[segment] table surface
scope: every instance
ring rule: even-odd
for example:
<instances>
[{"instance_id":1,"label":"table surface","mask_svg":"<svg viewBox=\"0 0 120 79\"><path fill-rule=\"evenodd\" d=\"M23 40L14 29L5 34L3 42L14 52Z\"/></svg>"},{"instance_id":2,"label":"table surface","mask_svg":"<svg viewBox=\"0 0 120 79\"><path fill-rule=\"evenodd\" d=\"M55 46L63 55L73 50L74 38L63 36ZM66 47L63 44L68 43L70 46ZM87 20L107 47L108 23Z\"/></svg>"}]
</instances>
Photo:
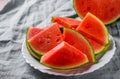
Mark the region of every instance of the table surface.
<instances>
[{"instance_id":1,"label":"table surface","mask_svg":"<svg viewBox=\"0 0 120 79\"><path fill-rule=\"evenodd\" d=\"M72 76L68 77L60 76L56 76L43 73L33 68L28 64L26 63L24 58L23 57L21 52L21 48L23 41L25 37L26 31L28 26L41 27L46 27L51 21L51 17L54 16L63 16L76 18L80 19L79 18L76 14L73 7L72 2L71 0L0 0L0 51L0 79L89 79L120 79L120 40L120 19L119 19L115 22L113 24L107 25L107 30L108 28L109 32L113 37L115 41L117 49L116 48L115 54L111 60L110 62L100 69L91 73L81 76Z\"/></svg>"}]
</instances>

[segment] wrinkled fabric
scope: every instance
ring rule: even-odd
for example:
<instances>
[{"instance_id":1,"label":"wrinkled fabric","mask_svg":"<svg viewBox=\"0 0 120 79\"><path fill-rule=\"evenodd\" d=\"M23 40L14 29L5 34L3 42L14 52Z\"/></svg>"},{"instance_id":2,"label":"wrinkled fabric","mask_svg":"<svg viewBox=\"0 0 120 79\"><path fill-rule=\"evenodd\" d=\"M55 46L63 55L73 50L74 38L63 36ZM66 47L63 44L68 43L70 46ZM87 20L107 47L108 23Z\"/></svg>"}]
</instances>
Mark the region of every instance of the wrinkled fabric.
<instances>
[{"instance_id":1,"label":"wrinkled fabric","mask_svg":"<svg viewBox=\"0 0 120 79\"><path fill-rule=\"evenodd\" d=\"M88 74L81 76L72 76L70 77L56 76L43 73L35 69L28 64L26 62L22 55L21 50L23 40L24 40L27 28L27 27L31 26L36 27L44 27L48 26L51 22L51 17L54 16L63 16L75 18L79 18L76 14L73 7L72 0L3 0L3 2L0 1L0 51L0 79L120 79L120 19L113 23L114 24L107 25L107 30L108 28L109 32L113 37L116 43L116 46L117 48L113 57L110 62L100 69Z\"/></svg>"}]
</instances>

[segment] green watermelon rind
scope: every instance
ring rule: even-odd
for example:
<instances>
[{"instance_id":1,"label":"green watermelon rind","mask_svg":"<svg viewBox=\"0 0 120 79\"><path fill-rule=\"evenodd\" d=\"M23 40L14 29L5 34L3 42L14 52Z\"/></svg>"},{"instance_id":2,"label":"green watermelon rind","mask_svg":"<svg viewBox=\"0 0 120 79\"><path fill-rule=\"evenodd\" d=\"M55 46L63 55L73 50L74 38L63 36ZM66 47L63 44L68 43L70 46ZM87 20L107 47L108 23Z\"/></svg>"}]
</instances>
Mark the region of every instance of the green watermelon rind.
<instances>
[{"instance_id":1,"label":"green watermelon rind","mask_svg":"<svg viewBox=\"0 0 120 79\"><path fill-rule=\"evenodd\" d=\"M67 70L74 69L82 67L90 62L87 60L83 63L79 65L75 66L77 67L65 68L57 68L56 66L52 66L41 62L41 61L40 59L40 63L48 67L59 70ZM41 56L41 58L42 58L42 57Z\"/></svg>"},{"instance_id":2,"label":"green watermelon rind","mask_svg":"<svg viewBox=\"0 0 120 79\"><path fill-rule=\"evenodd\" d=\"M106 44L99 50L94 54L97 55L101 53L105 52L109 49L111 45L110 40L108 40L108 44Z\"/></svg>"},{"instance_id":3,"label":"green watermelon rind","mask_svg":"<svg viewBox=\"0 0 120 79\"><path fill-rule=\"evenodd\" d=\"M117 16L115 16L117 17L107 23L104 24L108 25L114 23L119 19L120 19L120 14Z\"/></svg>"},{"instance_id":4,"label":"green watermelon rind","mask_svg":"<svg viewBox=\"0 0 120 79\"><path fill-rule=\"evenodd\" d=\"M26 45L29 52L35 59L40 60L41 56L41 55L38 54L34 51L32 49L29 44L28 40L28 36L27 38L29 31L30 27L28 27L26 34Z\"/></svg>"},{"instance_id":5,"label":"green watermelon rind","mask_svg":"<svg viewBox=\"0 0 120 79\"><path fill-rule=\"evenodd\" d=\"M75 6L75 1L77 0L73 0L73 7L78 16L82 19L85 18L81 15L80 14L77 10ZM106 25L114 23L114 22L120 18L120 14L117 16L112 20L106 23L103 23Z\"/></svg>"},{"instance_id":6,"label":"green watermelon rind","mask_svg":"<svg viewBox=\"0 0 120 79\"><path fill-rule=\"evenodd\" d=\"M76 34L77 34L84 39L84 42L85 40L88 45L90 49L92 54L93 62L96 63L96 60L94 50L92 46L86 37L84 36L79 32L71 28L65 26L62 28L66 28L71 31L76 32Z\"/></svg>"},{"instance_id":7,"label":"green watermelon rind","mask_svg":"<svg viewBox=\"0 0 120 79\"><path fill-rule=\"evenodd\" d=\"M95 54L95 56L98 63L99 59L101 59L108 50L112 48L112 44L110 40L109 42L105 47L104 45L104 49L102 51L101 50L99 54Z\"/></svg>"},{"instance_id":8,"label":"green watermelon rind","mask_svg":"<svg viewBox=\"0 0 120 79\"><path fill-rule=\"evenodd\" d=\"M31 48L35 53L36 51L36 54L40 55L44 55L44 53L36 50L29 42L28 40L28 42Z\"/></svg>"},{"instance_id":9,"label":"green watermelon rind","mask_svg":"<svg viewBox=\"0 0 120 79\"><path fill-rule=\"evenodd\" d=\"M40 56L33 51L30 47L26 41L26 45L29 52L35 59L40 60L41 56Z\"/></svg>"},{"instance_id":10,"label":"green watermelon rind","mask_svg":"<svg viewBox=\"0 0 120 79\"><path fill-rule=\"evenodd\" d=\"M110 41L109 40L108 44L104 45L102 49L98 51L96 51L98 52L94 54L97 55L108 50L111 44L110 45Z\"/></svg>"},{"instance_id":11,"label":"green watermelon rind","mask_svg":"<svg viewBox=\"0 0 120 79\"><path fill-rule=\"evenodd\" d=\"M73 0L73 7L78 16L82 19L84 18L84 17L80 15L75 6L75 0Z\"/></svg>"}]
</instances>

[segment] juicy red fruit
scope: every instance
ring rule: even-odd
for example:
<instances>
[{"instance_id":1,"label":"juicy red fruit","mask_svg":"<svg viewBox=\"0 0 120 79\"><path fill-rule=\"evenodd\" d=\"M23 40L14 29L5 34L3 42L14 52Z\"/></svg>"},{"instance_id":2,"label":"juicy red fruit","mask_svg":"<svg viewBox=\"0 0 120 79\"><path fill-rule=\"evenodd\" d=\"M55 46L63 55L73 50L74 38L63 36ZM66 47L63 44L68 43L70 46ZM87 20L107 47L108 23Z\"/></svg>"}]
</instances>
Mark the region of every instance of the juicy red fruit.
<instances>
[{"instance_id":1,"label":"juicy red fruit","mask_svg":"<svg viewBox=\"0 0 120 79\"><path fill-rule=\"evenodd\" d=\"M47 52L63 41L61 32L59 28L59 24L55 23L49 26L49 27L45 29L41 32L34 36L32 39L28 40L29 43L32 49L36 51L34 52L37 52L41 54L43 54Z\"/></svg>"},{"instance_id":2,"label":"juicy red fruit","mask_svg":"<svg viewBox=\"0 0 120 79\"><path fill-rule=\"evenodd\" d=\"M74 29L78 27L78 26L81 22L82 21L71 18L63 17L55 16L53 17L52 18L52 22L56 22L62 26L73 28L74 28Z\"/></svg>"}]
</instances>

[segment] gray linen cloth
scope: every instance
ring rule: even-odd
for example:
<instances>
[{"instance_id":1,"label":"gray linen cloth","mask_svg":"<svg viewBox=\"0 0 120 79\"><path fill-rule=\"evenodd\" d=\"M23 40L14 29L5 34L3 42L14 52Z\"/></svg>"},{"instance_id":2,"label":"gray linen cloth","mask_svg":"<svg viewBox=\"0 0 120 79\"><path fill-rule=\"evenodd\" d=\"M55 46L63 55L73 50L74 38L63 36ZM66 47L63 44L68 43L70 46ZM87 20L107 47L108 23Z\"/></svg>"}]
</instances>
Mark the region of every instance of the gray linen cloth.
<instances>
[{"instance_id":1,"label":"gray linen cloth","mask_svg":"<svg viewBox=\"0 0 120 79\"><path fill-rule=\"evenodd\" d=\"M110 25L107 26L108 29L111 35L113 36L116 43L117 49L114 56L111 60L110 62L100 69L95 71L92 73L81 76L72 76L70 77L56 76L43 73L33 68L28 64L26 62L21 53L21 51L22 43L25 37L27 27L29 26L40 27L45 27L49 24L50 24L51 17L56 15L59 16L64 16L77 18L77 16L75 12L73 7L72 0L5 0L1 0L2 3L0 5L0 79L120 79L120 20L118 20L114 23ZM6 2L4 3L3 3L4 1Z\"/></svg>"}]
</instances>

